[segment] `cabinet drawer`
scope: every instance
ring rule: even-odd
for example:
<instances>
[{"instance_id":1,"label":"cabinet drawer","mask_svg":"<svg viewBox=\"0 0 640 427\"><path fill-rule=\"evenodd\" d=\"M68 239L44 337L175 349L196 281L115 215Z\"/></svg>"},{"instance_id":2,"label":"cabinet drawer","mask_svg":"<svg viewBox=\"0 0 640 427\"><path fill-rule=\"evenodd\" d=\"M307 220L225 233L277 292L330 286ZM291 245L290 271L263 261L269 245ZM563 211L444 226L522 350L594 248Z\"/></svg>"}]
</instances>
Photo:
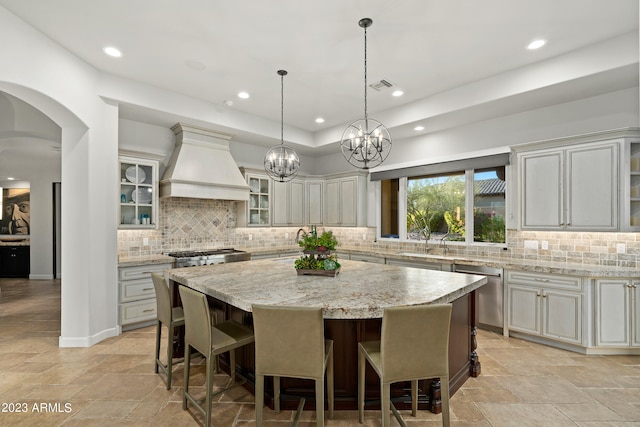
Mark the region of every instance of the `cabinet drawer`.
<instances>
[{"instance_id":1,"label":"cabinet drawer","mask_svg":"<svg viewBox=\"0 0 640 427\"><path fill-rule=\"evenodd\" d=\"M155 297L155 292L152 280L148 278L142 278L144 279L139 279L120 282L120 291L119 298L120 302L126 302L144 299L153 298Z\"/></svg>"},{"instance_id":2,"label":"cabinet drawer","mask_svg":"<svg viewBox=\"0 0 640 427\"><path fill-rule=\"evenodd\" d=\"M534 273L515 271L507 271L506 276L506 281L510 284L517 284L534 286L539 287L546 287L571 290L578 291L582 290L582 278L578 277L541 273Z\"/></svg>"},{"instance_id":3,"label":"cabinet drawer","mask_svg":"<svg viewBox=\"0 0 640 427\"><path fill-rule=\"evenodd\" d=\"M144 321L153 320L157 318L157 313L156 298L151 299L120 304L120 324L124 325Z\"/></svg>"},{"instance_id":4,"label":"cabinet drawer","mask_svg":"<svg viewBox=\"0 0 640 427\"><path fill-rule=\"evenodd\" d=\"M132 280L136 279L149 278L151 272L155 272L162 273L163 270L172 268L173 267L172 263L167 263L163 264L153 264L119 268L119 280Z\"/></svg>"}]
</instances>

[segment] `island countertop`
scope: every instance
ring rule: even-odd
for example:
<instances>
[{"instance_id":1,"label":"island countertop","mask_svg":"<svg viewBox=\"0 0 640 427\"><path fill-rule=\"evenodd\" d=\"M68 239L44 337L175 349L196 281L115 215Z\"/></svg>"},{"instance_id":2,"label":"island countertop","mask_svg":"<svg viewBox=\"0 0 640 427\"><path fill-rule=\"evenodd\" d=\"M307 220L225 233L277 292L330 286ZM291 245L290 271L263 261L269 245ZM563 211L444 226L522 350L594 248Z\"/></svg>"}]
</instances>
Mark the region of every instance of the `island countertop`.
<instances>
[{"instance_id":1,"label":"island countertop","mask_svg":"<svg viewBox=\"0 0 640 427\"><path fill-rule=\"evenodd\" d=\"M323 307L324 319L360 319L381 318L385 308L401 306L451 302L485 284L488 280L483 276L463 274L345 260L340 260L342 268L336 277L298 275L293 265L295 258L277 258L195 267L164 270L170 280L197 290L249 313L253 304Z\"/></svg>"}]
</instances>

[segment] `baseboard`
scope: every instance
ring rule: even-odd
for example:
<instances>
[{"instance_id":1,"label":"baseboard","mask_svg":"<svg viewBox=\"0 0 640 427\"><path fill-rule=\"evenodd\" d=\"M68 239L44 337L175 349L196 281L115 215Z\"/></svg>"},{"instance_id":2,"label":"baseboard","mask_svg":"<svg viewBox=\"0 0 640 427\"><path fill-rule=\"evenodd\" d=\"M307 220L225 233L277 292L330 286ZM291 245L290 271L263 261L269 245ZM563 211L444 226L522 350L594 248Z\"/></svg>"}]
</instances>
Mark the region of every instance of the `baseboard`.
<instances>
[{"instance_id":1,"label":"baseboard","mask_svg":"<svg viewBox=\"0 0 640 427\"><path fill-rule=\"evenodd\" d=\"M52 280L53 278L53 274L30 274L29 276L29 280Z\"/></svg>"},{"instance_id":2,"label":"baseboard","mask_svg":"<svg viewBox=\"0 0 640 427\"><path fill-rule=\"evenodd\" d=\"M99 342L104 340L108 338L114 337L118 335L118 326L113 328L107 329L91 336L85 337L59 337L59 347L63 348L72 347L90 347Z\"/></svg>"}]
</instances>

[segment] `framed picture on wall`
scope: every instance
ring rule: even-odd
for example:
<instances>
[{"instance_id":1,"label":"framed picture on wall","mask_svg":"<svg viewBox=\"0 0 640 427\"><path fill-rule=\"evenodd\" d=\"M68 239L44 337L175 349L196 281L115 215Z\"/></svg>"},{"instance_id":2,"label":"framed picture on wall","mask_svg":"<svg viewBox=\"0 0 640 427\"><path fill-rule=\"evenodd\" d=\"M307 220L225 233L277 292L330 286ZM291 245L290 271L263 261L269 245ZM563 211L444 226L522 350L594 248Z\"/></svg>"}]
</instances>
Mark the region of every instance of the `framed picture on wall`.
<instances>
[{"instance_id":1,"label":"framed picture on wall","mask_svg":"<svg viewBox=\"0 0 640 427\"><path fill-rule=\"evenodd\" d=\"M30 188L2 188L0 227L0 235L30 235Z\"/></svg>"}]
</instances>

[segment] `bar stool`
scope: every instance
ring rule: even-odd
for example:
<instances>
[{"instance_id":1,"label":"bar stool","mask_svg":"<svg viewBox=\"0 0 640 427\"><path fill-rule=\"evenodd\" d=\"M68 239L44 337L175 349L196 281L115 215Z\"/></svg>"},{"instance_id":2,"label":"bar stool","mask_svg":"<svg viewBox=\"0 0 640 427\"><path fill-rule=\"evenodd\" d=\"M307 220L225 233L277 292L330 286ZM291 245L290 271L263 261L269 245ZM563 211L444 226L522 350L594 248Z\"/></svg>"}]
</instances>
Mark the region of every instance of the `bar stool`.
<instances>
[{"instance_id":1,"label":"bar stool","mask_svg":"<svg viewBox=\"0 0 640 427\"><path fill-rule=\"evenodd\" d=\"M155 374L161 371L164 382L165 381L167 390L171 389L173 361L173 341L175 328L184 324L184 316L182 307L171 307L171 303L168 285L164 277L157 273L151 273L151 276L155 290L157 309L157 325L155 355ZM163 324L167 326L168 330L167 345L167 362L165 365L160 359L161 333Z\"/></svg>"},{"instance_id":2,"label":"bar stool","mask_svg":"<svg viewBox=\"0 0 640 427\"><path fill-rule=\"evenodd\" d=\"M213 325L207 299L205 294L180 285L179 290L185 313L185 357L183 403L183 409L187 409L189 401L205 416L205 426L209 427L211 420L211 406L212 398L228 391L247 382L244 378L239 382L236 381L235 366L235 349L254 342L253 330L237 322L229 320ZM189 375L192 347L206 358L206 388L205 407L189 392ZM216 356L229 351L231 384L227 388L212 394L212 375L215 370Z\"/></svg>"},{"instance_id":3,"label":"bar stool","mask_svg":"<svg viewBox=\"0 0 640 427\"><path fill-rule=\"evenodd\" d=\"M334 399L333 341L324 339L324 323L321 308L313 308L252 305L255 336L255 402L256 426L262 427L264 399L264 376L274 376L274 404L276 413L280 413L280 377L311 379L315 380L316 417L318 426L324 426L324 387L326 374L329 418L333 419ZM293 425L296 426L306 400L301 399Z\"/></svg>"},{"instance_id":4,"label":"bar stool","mask_svg":"<svg viewBox=\"0 0 640 427\"><path fill-rule=\"evenodd\" d=\"M418 379L441 378L442 420L444 426L449 426L449 375L448 354L450 321L452 308L451 304L436 304L385 309L382 322L381 340L358 343L358 398L359 422L363 423L364 412L365 374L366 361L368 361L380 378L381 388L380 396L383 427L390 426L390 408L402 426L404 422L390 399L390 384L401 381L411 381L412 416L416 416Z\"/></svg>"}]
</instances>

